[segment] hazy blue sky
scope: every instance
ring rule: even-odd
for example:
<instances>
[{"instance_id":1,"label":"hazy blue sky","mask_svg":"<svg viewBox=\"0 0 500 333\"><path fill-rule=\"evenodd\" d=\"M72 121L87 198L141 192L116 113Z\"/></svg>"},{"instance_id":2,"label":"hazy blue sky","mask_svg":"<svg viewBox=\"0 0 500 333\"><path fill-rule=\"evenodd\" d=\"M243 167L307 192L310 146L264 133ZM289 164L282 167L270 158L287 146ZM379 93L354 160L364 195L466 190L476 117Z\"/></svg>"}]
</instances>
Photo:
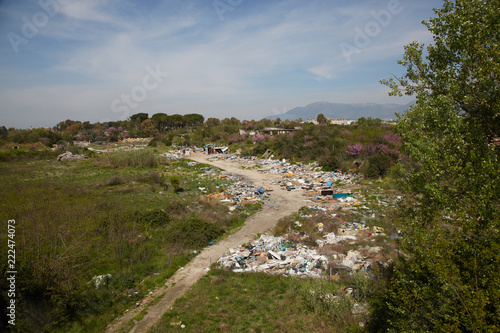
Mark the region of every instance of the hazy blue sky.
<instances>
[{"instance_id":1,"label":"hazy blue sky","mask_svg":"<svg viewBox=\"0 0 500 333\"><path fill-rule=\"evenodd\" d=\"M442 7L442 0L339 1L335 0L306 1L302 0L210 0L206 1L128 0L0 0L0 125L19 128L49 126L66 119L94 122L127 118L137 112L174 114L199 113L207 117L250 119L258 119L317 101L348 103L406 103L411 99L387 97L387 88L379 84L380 79L403 73L403 68L395 62L402 57L404 45L415 40L429 44L433 39L421 21L434 15L432 8Z\"/></svg>"}]
</instances>

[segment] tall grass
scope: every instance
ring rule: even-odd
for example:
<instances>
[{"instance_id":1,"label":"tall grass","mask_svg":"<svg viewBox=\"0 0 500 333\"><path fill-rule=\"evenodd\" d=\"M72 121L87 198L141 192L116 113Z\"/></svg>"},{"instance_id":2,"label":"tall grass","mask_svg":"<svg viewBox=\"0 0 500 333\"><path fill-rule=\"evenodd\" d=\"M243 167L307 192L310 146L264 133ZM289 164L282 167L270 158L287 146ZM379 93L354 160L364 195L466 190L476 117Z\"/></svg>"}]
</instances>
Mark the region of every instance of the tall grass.
<instances>
[{"instance_id":1,"label":"tall grass","mask_svg":"<svg viewBox=\"0 0 500 333\"><path fill-rule=\"evenodd\" d=\"M141 149L135 150L120 151L107 153L101 156L97 161L101 164L108 165L114 167L134 167L138 166L149 167L153 167L157 165L158 159L155 155L153 151L148 149Z\"/></svg>"},{"instance_id":2,"label":"tall grass","mask_svg":"<svg viewBox=\"0 0 500 333\"><path fill-rule=\"evenodd\" d=\"M4 162L5 161L12 161L24 159L28 160L29 159L56 158L61 152L48 150L49 149L39 150L14 149L9 151L0 151L0 161Z\"/></svg>"},{"instance_id":3,"label":"tall grass","mask_svg":"<svg viewBox=\"0 0 500 333\"><path fill-rule=\"evenodd\" d=\"M148 291L164 281L192 258L191 250L203 247L226 231L241 225L249 208L245 207L242 213L228 214L228 208L219 203L197 200L198 194L186 182L186 196L165 191L161 197L161 204L151 199L144 184L163 184L163 175L158 168L147 168L110 170L99 166L145 165L136 163L138 155L141 163L148 159L155 161L151 150L113 153L98 158L97 165L90 166L86 163L59 163L55 160L49 161L0 163L0 194L0 220L16 219L16 264L20 272L15 287L22 296L16 305L21 315L16 326L25 325L20 331L32 331L36 328L57 332L83 331L88 332L102 331L114 316L139 301ZM7 296L4 292L0 296L0 332L6 327ZM98 290L89 282L94 275L109 274L113 276ZM7 260L0 262L0 290L9 290L6 278ZM0 244L7 244L7 232L0 232ZM120 189L133 188L135 194L116 192ZM0 255L7 259L7 246L1 246ZM197 170L192 169L181 174L194 176ZM176 172L183 168L181 164L176 164ZM131 288L139 294L125 292ZM128 204L133 194L134 205ZM147 197L146 201L140 201L138 197ZM116 158L120 163L111 164ZM106 195L111 190L114 195Z\"/></svg>"},{"instance_id":4,"label":"tall grass","mask_svg":"<svg viewBox=\"0 0 500 333\"><path fill-rule=\"evenodd\" d=\"M356 308L365 301L364 291L368 288L361 275L352 278L343 283L314 279L313 280L271 275L260 273L237 274L223 269L212 269L208 275L202 278L184 295L177 299L171 309L164 314L159 322L150 331L155 333L168 332L318 332L364 332L359 324L363 318L354 314ZM356 295L347 295L343 292L347 286L352 286L356 291Z\"/></svg>"}]
</instances>

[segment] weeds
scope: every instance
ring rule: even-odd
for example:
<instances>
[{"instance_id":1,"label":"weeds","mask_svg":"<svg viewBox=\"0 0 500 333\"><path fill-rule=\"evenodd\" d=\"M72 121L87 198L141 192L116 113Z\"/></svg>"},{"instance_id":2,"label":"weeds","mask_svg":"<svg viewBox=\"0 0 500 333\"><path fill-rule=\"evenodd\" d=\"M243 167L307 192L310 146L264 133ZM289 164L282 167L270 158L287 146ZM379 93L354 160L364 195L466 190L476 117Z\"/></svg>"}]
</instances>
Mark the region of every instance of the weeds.
<instances>
[{"instance_id":1,"label":"weeds","mask_svg":"<svg viewBox=\"0 0 500 333\"><path fill-rule=\"evenodd\" d=\"M23 276L17 280L16 288L23 296L19 301L19 311L28 311L35 316L20 318L19 325L25 332L37 329L65 332L101 332L112 318L137 302L151 289L162 283L193 257L188 250L203 247L244 220L245 215L236 213L228 214L228 208L216 203L203 203L193 191L183 197L171 192L149 195L151 186L159 186L164 176L155 169L127 167L131 162L110 163L110 155L97 161L59 163L54 160L20 161L0 164L2 193L0 216L4 220L15 219L17 223L16 259ZM87 283L96 275L111 274L109 281L97 289ZM197 173L196 168L188 169L186 164L178 163L175 170L184 176ZM0 265L1 289L5 290L5 265ZM31 300L44 300L48 306L38 306ZM132 288L139 292L130 296L125 290ZM6 233L1 233L1 243L5 241ZM36 322L35 317L45 319Z\"/></svg>"},{"instance_id":2,"label":"weeds","mask_svg":"<svg viewBox=\"0 0 500 333\"><path fill-rule=\"evenodd\" d=\"M146 149L138 149L134 150L118 151L116 152L106 153L102 155L97 159L97 163L114 167L135 167L139 166L146 167L155 167L158 163L157 158L152 150Z\"/></svg>"},{"instance_id":3,"label":"weeds","mask_svg":"<svg viewBox=\"0 0 500 333\"><path fill-rule=\"evenodd\" d=\"M124 184L126 182L124 178L120 176L112 176L103 183L103 186L115 186Z\"/></svg>"},{"instance_id":4,"label":"weeds","mask_svg":"<svg viewBox=\"0 0 500 333\"><path fill-rule=\"evenodd\" d=\"M355 298L345 295L340 297L341 301L337 304L333 301L321 301L329 298L325 295L336 295L344 289L344 285L332 282L269 275L261 273L237 274L221 269L213 269L209 274L201 279L183 296L176 301L171 310L165 313L162 318L151 331L153 332L190 331L195 332L218 331L305 332L355 332L360 331L359 320L352 314ZM181 324L186 326L183 330Z\"/></svg>"},{"instance_id":5,"label":"weeds","mask_svg":"<svg viewBox=\"0 0 500 333\"><path fill-rule=\"evenodd\" d=\"M41 150L35 150L13 149L9 151L0 151L0 161L6 162L7 161L28 160L33 159L54 158L58 156L60 152L51 151L47 149Z\"/></svg>"}]
</instances>

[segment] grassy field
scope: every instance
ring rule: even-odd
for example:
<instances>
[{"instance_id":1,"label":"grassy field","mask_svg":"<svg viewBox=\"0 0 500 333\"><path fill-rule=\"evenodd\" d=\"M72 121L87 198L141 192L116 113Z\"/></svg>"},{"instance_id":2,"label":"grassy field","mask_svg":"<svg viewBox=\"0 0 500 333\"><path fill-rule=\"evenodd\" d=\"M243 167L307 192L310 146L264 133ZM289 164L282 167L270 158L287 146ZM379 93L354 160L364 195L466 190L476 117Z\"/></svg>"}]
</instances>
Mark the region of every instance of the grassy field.
<instances>
[{"instance_id":1,"label":"grassy field","mask_svg":"<svg viewBox=\"0 0 500 333\"><path fill-rule=\"evenodd\" d=\"M370 281L360 276L352 276L340 282L333 282L268 275L263 273L238 274L219 269L214 269L194 286L184 296L177 300L171 310L166 313L150 332L158 333L163 332L364 332L364 318L362 314L353 314L353 309L359 309L365 301L370 288ZM347 295L344 291L347 286L354 287L358 290L357 296Z\"/></svg>"},{"instance_id":2,"label":"grassy field","mask_svg":"<svg viewBox=\"0 0 500 333\"><path fill-rule=\"evenodd\" d=\"M184 265L193 257L195 252L242 224L247 216L259 207L249 207L240 212L230 212L226 206L201 198L199 187L204 186L205 192L216 191L227 185L227 181L212 177L198 178L208 170L216 174L217 170L207 165L197 164L191 167L185 160L159 164L152 150L111 153L80 161L57 162L55 156L20 157L8 162L0 162L0 182L1 190L0 215L3 220L16 219L16 267L19 273L16 285L20 301L18 310L25 313L15 327L20 331L31 331L34 327L63 332L101 332L109 322L128 308L132 307L157 285L161 284L179 268ZM92 281L93 276L111 274L97 289ZM3 277L1 305L5 310L8 290ZM1 262L0 271L5 278L7 268L6 263ZM2 245L6 239L6 233L1 232ZM6 258L6 247L0 249Z\"/></svg>"}]
</instances>

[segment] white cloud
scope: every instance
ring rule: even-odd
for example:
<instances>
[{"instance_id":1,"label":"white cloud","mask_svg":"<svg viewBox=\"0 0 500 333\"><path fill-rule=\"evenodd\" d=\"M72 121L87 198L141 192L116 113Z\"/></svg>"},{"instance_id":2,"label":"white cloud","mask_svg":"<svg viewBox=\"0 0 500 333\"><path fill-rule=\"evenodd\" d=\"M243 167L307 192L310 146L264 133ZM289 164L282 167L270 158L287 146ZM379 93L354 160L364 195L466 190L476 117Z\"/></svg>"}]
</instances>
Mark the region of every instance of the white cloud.
<instances>
[{"instance_id":1,"label":"white cloud","mask_svg":"<svg viewBox=\"0 0 500 333\"><path fill-rule=\"evenodd\" d=\"M210 3L159 2L155 8L148 3L112 0L75 1L61 6L61 11L42 29L28 52L22 54L26 62L13 62L15 69L5 66L0 71L9 75L5 79L11 78L19 71L15 87L0 93L4 105L0 108L1 112L41 110L58 121L77 115L79 119L99 120L100 113L110 114L110 104L123 93L129 93L134 86L139 85L146 74L145 67L158 65L170 74L133 112L172 110L176 113L197 112L225 116L235 115L258 118L253 113L268 116L277 105L286 105L290 108L323 99L331 101L386 101L385 93L371 77L371 85L365 85L367 79L360 70L403 53L403 46L413 40L428 41L430 36L417 20L408 18L415 13L408 11L400 14L358 54L353 54L351 63L347 63L339 47L342 42L352 43L355 26L363 27L371 18L370 8L383 9L388 3L364 1L353 4L337 4L327 1L273 1L259 4L249 3L237 7L221 22ZM171 10L174 3L177 11ZM358 88L364 87L361 95Z\"/></svg>"},{"instance_id":2,"label":"white cloud","mask_svg":"<svg viewBox=\"0 0 500 333\"><path fill-rule=\"evenodd\" d=\"M88 21L109 22L114 22L113 18L105 12L104 7L110 1L87 0L85 1L65 1L60 7L60 12L70 18L80 20Z\"/></svg>"}]
</instances>

